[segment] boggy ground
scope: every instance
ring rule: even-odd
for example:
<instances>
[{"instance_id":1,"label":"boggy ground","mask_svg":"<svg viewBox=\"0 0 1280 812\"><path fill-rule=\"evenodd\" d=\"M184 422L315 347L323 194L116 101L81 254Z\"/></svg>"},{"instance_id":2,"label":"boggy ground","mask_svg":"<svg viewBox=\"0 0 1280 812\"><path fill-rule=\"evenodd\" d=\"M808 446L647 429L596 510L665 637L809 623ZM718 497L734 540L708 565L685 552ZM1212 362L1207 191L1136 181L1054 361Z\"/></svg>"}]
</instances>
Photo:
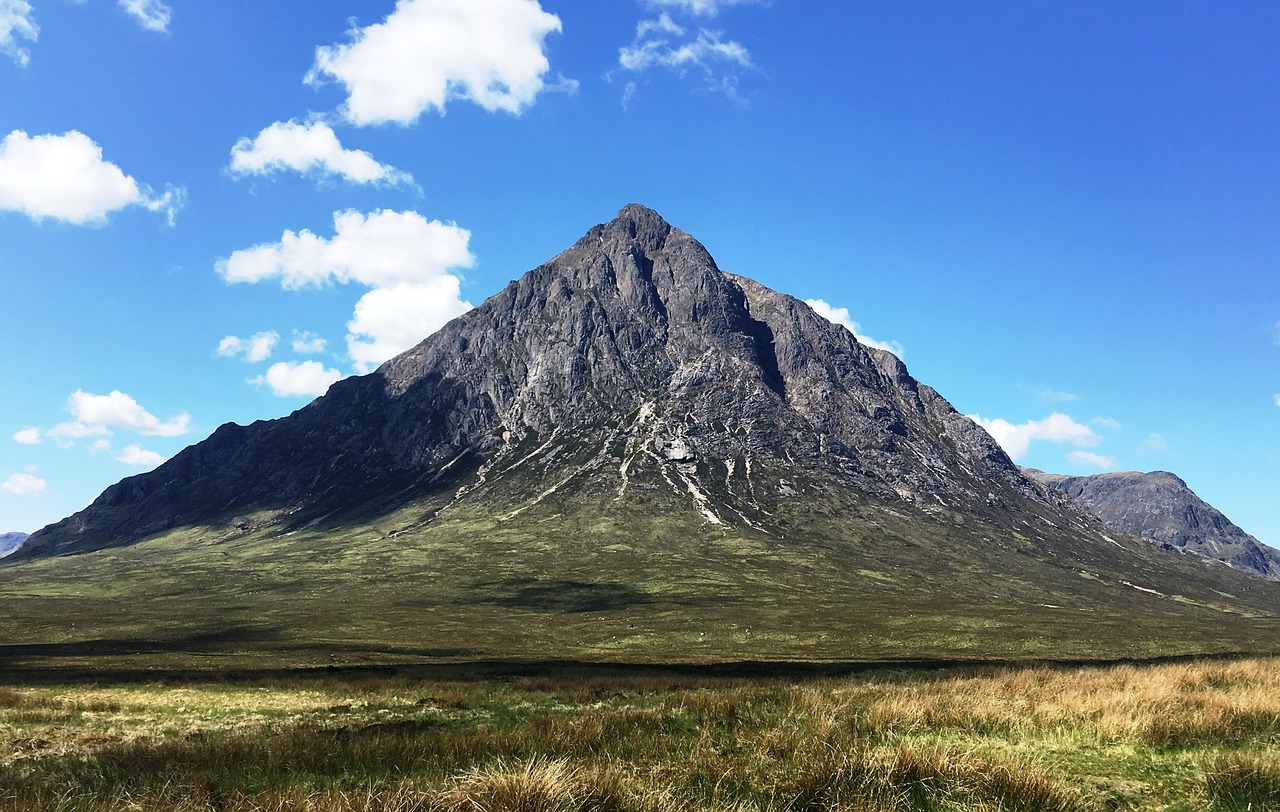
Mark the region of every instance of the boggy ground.
<instances>
[{"instance_id":1,"label":"boggy ground","mask_svg":"<svg viewBox=\"0 0 1280 812\"><path fill-rule=\"evenodd\" d=\"M858 812L993 810L1280 810L1280 658L1134 665L871 671L843 676L769 673L735 677L656 671L549 670L539 675L492 677L351 673L118 683L63 681L60 685L11 682L0 689L0 810L273 810L615 812L849 810Z\"/></svg>"}]
</instances>

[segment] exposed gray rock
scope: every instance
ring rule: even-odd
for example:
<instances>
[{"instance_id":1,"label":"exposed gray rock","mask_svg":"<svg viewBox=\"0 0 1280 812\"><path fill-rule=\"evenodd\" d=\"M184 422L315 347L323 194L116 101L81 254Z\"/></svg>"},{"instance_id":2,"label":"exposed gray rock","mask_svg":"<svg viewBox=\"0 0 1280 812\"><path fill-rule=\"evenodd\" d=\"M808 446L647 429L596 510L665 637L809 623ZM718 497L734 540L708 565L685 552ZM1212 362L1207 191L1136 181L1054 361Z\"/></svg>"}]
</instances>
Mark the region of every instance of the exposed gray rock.
<instances>
[{"instance_id":1,"label":"exposed gray rock","mask_svg":"<svg viewBox=\"0 0 1280 812\"><path fill-rule=\"evenodd\" d=\"M16 532L0 534L0 557L4 557L9 555L16 551L28 538L28 534Z\"/></svg>"},{"instance_id":2,"label":"exposed gray rock","mask_svg":"<svg viewBox=\"0 0 1280 812\"><path fill-rule=\"evenodd\" d=\"M1180 478L1169 472L1120 472L1083 476L1050 474L1033 469L1024 469L1025 473L1053 490L1067 494L1112 529L1145 537L1181 550L1224 562L1243 571L1280 581L1280 552L1263 544L1230 521L1225 515L1198 497Z\"/></svg>"},{"instance_id":3,"label":"exposed gray rock","mask_svg":"<svg viewBox=\"0 0 1280 812\"><path fill-rule=\"evenodd\" d=\"M896 355L867 347L796 299L719 269L702 244L642 206L630 205L565 251L369 375L337 382L326 395L287 417L243 427L230 423L153 471L110 487L92 506L34 536L23 555L70 552L128 543L171 528L193 524L257 527L271 520L298 527L322 517L378 515L434 493L456 494L455 501L486 498L485 509L527 501L531 494L569 491L575 472L590 470L590 486L626 499L648 487L670 488L712 524L740 522L767 529L777 500L826 499L828 512L869 501L973 514L1016 513L1042 527L1084 526L1086 522L1032 485L988 435L931 388L916 381ZM536 462L538 480L522 479Z\"/></svg>"}]
</instances>

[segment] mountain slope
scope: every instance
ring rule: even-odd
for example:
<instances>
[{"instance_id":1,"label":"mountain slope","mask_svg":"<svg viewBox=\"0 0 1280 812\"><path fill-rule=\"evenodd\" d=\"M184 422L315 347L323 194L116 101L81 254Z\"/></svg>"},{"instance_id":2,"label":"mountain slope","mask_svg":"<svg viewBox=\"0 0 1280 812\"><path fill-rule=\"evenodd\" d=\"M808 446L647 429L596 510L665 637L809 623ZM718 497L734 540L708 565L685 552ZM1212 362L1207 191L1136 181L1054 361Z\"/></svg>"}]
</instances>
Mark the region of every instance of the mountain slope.
<instances>
[{"instance_id":1,"label":"mountain slope","mask_svg":"<svg viewBox=\"0 0 1280 812\"><path fill-rule=\"evenodd\" d=\"M1148 538L1195 554L1222 561L1238 569L1273 580L1280 580L1280 552L1266 546L1234 524L1218 510L1201 499L1179 477L1167 472L1120 472L1083 476L1066 476L1025 469L1032 478L1075 499L1111 529Z\"/></svg>"},{"instance_id":2,"label":"mountain slope","mask_svg":"<svg viewBox=\"0 0 1280 812\"><path fill-rule=\"evenodd\" d=\"M702 245L643 206L629 206L564 252L368 376L346 380L288 418L220 429L154 471L122 481L81 512L32 536L0 582L0 618L41 615L37 630L17 623L10 639L44 652L41 634L130 650L140 637L162 651L277 651L314 663L326 651L352 656L554 657L651 660L1098 656L1260 649L1274 636L1280 588L1115 532L1027 480L990 437L884 351L869 349L795 299L720 270Z\"/></svg>"},{"instance_id":3,"label":"mountain slope","mask_svg":"<svg viewBox=\"0 0 1280 812\"><path fill-rule=\"evenodd\" d=\"M28 534L24 533L13 532L9 533L0 534L0 557L6 556L12 553L26 541Z\"/></svg>"}]
</instances>

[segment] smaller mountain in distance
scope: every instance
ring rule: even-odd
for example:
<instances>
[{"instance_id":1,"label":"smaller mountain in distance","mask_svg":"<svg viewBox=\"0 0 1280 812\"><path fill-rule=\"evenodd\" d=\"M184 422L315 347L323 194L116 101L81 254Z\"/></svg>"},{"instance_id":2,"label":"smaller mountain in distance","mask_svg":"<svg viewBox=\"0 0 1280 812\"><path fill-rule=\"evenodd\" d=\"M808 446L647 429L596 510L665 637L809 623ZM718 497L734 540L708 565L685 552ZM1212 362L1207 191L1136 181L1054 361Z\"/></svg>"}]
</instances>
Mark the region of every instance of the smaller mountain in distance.
<instances>
[{"instance_id":1,"label":"smaller mountain in distance","mask_svg":"<svg viewBox=\"0 0 1280 812\"><path fill-rule=\"evenodd\" d=\"M7 556L16 551L28 538L28 533L12 532L0 534L0 558Z\"/></svg>"},{"instance_id":2,"label":"smaller mountain in distance","mask_svg":"<svg viewBox=\"0 0 1280 812\"><path fill-rule=\"evenodd\" d=\"M1238 570L1280 582L1280 552L1265 545L1233 523L1221 512L1200 498L1177 476L1168 472L1118 472L1084 476L1068 476L1024 468L1025 474L1052 490L1067 494L1094 515L1108 528L1145 537L1185 551L1224 562Z\"/></svg>"}]
</instances>

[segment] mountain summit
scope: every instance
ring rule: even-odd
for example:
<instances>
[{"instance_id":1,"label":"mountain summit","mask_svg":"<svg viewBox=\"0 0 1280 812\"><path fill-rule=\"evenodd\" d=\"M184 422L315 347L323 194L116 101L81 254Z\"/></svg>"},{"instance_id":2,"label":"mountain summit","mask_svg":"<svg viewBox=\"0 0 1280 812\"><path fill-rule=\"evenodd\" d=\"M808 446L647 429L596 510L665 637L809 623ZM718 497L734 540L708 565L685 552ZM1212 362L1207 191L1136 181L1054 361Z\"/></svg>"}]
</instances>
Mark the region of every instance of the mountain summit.
<instances>
[{"instance_id":1,"label":"mountain summit","mask_svg":"<svg viewBox=\"0 0 1280 812\"><path fill-rule=\"evenodd\" d=\"M235 521L243 514L295 526L326 516L384 511L440 490L457 490L456 500L501 495L514 509L537 497L541 487L588 487L619 500L646 488L673 489L709 524L765 528L780 503L805 493L917 504L927 510L984 511L999 505L1023 505L1041 499L992 439L934 391L913 379L895 355L859 344L853 335L795 299L720 270L702 245L646 207L629 205L612 221L592 229L571 248L368 376L340 381L323 397L287 418L243 427L229 424L159 468L113 486L87 510L34 535L26 554L79 551L123 544L185 524ZM504 486L504 476L545 458L564 480L539 475L533 491Z\"/></svg>"},{"instance_id":2,"label":"mountain summit","mask_svg":"<svg viewBox=\"0 0 1280 812\"><path fill-rule=\"evenodd\" d=\"M1271 584L1106 528L1064 497L1030 482L992 439L889 353L867 347L800 301L720 269L702 244L642 206L630 205L566 250L371 374L337 382L324 396L285 418L242 426L228 424L152 472L123 480L84 510L33 535L6 567L11 594L89 595L98 581L102 594L73 633L112 639L122 624L139 629L138 606L155 607L154 636L173 635L171 615L197 612L205 640L222 639L230 625L274 646L355 645L363 652L460 651L471 657L577 657L649 660L866 658L916 656L1091 656L1256 649L1261 623L1275 624L1280 592Z\"/></svg>"}]
</instances>

